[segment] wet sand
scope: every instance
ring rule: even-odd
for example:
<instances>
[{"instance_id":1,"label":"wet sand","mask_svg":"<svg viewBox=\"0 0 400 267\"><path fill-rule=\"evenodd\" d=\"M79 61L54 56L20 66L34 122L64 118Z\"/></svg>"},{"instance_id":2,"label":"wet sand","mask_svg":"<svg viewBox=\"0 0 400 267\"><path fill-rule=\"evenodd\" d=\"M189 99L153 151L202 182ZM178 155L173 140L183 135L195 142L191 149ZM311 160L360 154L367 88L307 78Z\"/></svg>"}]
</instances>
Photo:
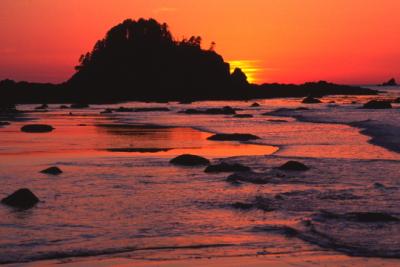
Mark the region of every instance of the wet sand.
<instances>
[{"instance_id":1,"label":"wet sand","mask_svg":"<svg viewBox=\"0 0 400 267\"><path fill-rule=\"evenodd\" d=\"M398 246L396 235L398 224L380 227L379 240L373 235L364 235L362 231L373 233L374 225L363 228L356 223L337 220L332 225L347 231L330 232L331 220L316 221L324 234L339 238L344 244L321 243L317 235L303 228L303 223L325 209L341 214L350 211L382 211L398 216L399 191L398 172L400 158L399 154L368 143L369 138L351 126L337 123L313 123L298 121L289 116L283 118L263 114L279 108L297 108L300 99L260 101L262 106L254 109L247 102L202 102L185 105L174 103L158 105L169 107L169 112L146 112L99 114L102 110L119 106L93 106L88 109L61 110L52 105L47 113L27 113L33 121L17 121L0 129L0 179L4 182L0 192L3 197L19 187L30 187L43 200L34 209L20 213L0 206L0 216L6 219L0 224L1 262L26 262L14 266L159 266L264 266L268 263L274 266L308 266L312 265L335 266L393 266L398 260L377 257L389 246L395 251ZM228 173L207 174L203 168L191 168L171 166L168 160L183 153L197 154L208 158L213 163L226 162L239 163L249 167L256 173L269 179L265 186L249 183L233 184L227 182ZM188 107L200 108L217 107L228 104L241 110L237 113L253 114L252 118L238 118L227 115L187 115L178 112ZM231 142L206 140L214 133L239 133L253 134L261 138L250 142ZM277 172L275 168L289 160L299 160L312 168L305 173L288 174ZM29 123L52 124L56 128L52 133L38 134L21 133L19 127ZM268 211L256 207L249 210L235 209L233 203L255 205L261 198L274 208ZM55 178L38 172L53 165L58 166L65 172ZM346 256L364 249L370 249L369 244L375 245L376 253L359 257ZM125 103L124 106L141 108L155 105L140 103ZM299 232L299 236L291 236L286 233L287 228ZM354 251L345 251L347 244L357 245ZM33 110L33 106L23 105L20 109ZM325 104L318 104L321 112L327 108ZM335 99L346 103L350 99ZM353 228L363 230L355 233Z\"/></svg>"}]
</instances>

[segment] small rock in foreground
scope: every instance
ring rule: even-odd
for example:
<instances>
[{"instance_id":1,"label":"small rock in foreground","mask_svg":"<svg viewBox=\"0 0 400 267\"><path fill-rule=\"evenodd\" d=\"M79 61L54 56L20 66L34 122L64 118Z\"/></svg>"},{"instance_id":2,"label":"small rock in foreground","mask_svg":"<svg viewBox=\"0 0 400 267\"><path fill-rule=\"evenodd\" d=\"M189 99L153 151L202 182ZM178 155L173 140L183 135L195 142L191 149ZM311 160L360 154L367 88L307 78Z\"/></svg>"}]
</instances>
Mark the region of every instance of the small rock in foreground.
<instances>
[{"instance_id":1,"label":"small rock in foreground","mask_svg":"<svg viewBox=\"0 0 400 267\"><path fill-rule=\"evenodd\" d=\"M39 202L39 199L28 189L24 188L18 190L12 194L7 197L2 199L1 202L2 203L9 206L16 208L24 209L28 209L32 207Z\"/></svg>"},{"instance_id":2,"label":"small rock in foreground","mask_svg":"<svg viewBox=\"0 0 400 267\"><path fill-rule=\"evenodd\" d=\"M20 128L22 132L33 133L44 133L53 131L54 129L52 126L43 124L29 124L31 125L26 125Z\"/></svg>"},{"instance_id":3,"label":"small rock in foreground","mask_svg":"<svg viewBox=\"0 0 400 267\"><path fill-rule=\"evenodd\" d=\"M211 162L207 159L203 157L195 155L187 154L183 154L171 160L170 161L171 164L185 166L194 166L209 165L210 163Z\"/></svg>"},{"instance_id":4,"label":"small rock in foreground","mask_svg":"<svg viewBox=\"0 0 400 267\"><path fill-rule=\"evenodd\" d=\"M58 175L62 173L63 173L61 169L55 166L56 167L50 167L44 170L40 171L41 173L54 175Z\"/></svg>"},{"instance_id":5,"label":"small rock in foreground","mask_svg":"<svg viewBox=\"0 0 400 267\"><path fill-rule=\"evenodd\" d=\"M306 171L310 169L310 168L302 163L295 161L289 161L287 162L278 168L278 169L282 170L295 171Z\"/></svg>"}]
</instances>

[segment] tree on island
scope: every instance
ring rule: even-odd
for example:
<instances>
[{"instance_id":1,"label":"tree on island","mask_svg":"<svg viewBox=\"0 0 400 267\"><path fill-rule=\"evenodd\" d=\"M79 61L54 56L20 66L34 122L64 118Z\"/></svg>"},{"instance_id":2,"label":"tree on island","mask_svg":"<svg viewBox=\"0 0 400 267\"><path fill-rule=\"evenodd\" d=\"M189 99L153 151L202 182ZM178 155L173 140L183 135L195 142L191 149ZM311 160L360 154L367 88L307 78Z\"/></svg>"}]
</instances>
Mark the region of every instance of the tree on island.
<instances>
[{"instance_id":1,"label":"tree on island","mask_svg":"<svg viewBox=\"0 0 400 267\"><path fill-rule=\"evenodd\" d=\"M97 97L123 99L154 100L161 99L165 100L174 99L218 99L225 98L229 93L232 97L243 95L247 82L247 78L241 70L236 70L231 77L229 66L220 55L215 52L213 48L215 44L211 44L211 49L205 50L201 48L201 37L193 36L187 39L179 40L174 39L166 24L161 24L153 19L140 19L136 21L129 19L109 30L104 39L98 41L91 52L81 56L79 64L76 68L77 72L66 84L72 88L79 91L80 95L91 99L94 93Z\"/></svg>"}]
</instances>

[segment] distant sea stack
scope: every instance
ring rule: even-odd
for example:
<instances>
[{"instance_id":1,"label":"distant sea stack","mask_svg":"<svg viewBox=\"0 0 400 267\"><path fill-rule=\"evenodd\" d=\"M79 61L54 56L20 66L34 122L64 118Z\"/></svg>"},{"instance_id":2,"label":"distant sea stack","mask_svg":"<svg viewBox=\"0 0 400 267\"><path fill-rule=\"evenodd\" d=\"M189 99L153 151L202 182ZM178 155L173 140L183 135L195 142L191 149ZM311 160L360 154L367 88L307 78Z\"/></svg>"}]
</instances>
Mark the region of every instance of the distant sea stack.
<instances>
[{"instance_id":1,"label":"distant sea stack","mask_svg":"<svg viewBox=\"0 0 400 267\"><path fill-rule=\"evenodd\" d=\"M398 84L397 84L395 79L393 78L392 78L386 82L383 83L378 86L398 86Z\"/></svg>"},{"instance_id":2,"label":"distant sea stack","mask_svg":"<svg viewBox=\"0 0 400 267\"><path fill-rule=\"evenodd\" d=\"M237 67L231 74L229 64L224 61L223 57L214 51L214 45L210 45L210 49L203 49L201 45L202 39L198 36L177 40L169 30L167 24L162 24L153 19L142 19L136 20L128 19L109 30L103 39L97 41L92 50L81 56L75 74L68 80L61 84L18 82L7 80L0 81L0 103L70 103L82 104L99 103L110 103L126 101L179 101L185 103L198 100L245 100L258 98L318 96L344 94L377 94L377 91L359 87L338 85L322 81L299 85L287 84L249 84L245 73Z\"/></svg>"},{"instance_id":3,"label":"distant sea stack","mask_svg":"<svg viewBox=\"0 0 400 267\"><path fill-rule=\"evenodd\" d=\"M145 100L161 100L222 99L228 95L239 97L244 94L247 84L247 78L239 68L231 76L229 64L225 62L222 57L211 48L207 50L201 48L201 37L195 36L178 41L174 39L166 24L161 24L153 19L141 19L137 21L129 19L109 30L104 39L98 41L92 51L81 56L80 63L76 68L77 72L66 84L89 101L94 97L101 97L105 100L112 98L116 100L126 99Z\"/></svg>"}]
</instances>

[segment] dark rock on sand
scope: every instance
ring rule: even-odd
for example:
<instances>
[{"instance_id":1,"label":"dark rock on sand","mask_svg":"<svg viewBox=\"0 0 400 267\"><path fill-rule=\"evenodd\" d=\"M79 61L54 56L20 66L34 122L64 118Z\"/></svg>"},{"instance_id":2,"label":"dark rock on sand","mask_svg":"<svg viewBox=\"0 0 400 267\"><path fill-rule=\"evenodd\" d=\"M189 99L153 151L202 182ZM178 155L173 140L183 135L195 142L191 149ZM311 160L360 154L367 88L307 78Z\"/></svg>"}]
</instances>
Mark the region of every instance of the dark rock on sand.
<instances>
[{"instance_id":1,"label":"dark rock on sand","mask_svg":"<svg viewBox=\"0 0 400 267\"><path fill-rule=\"evenodd\" d=\"M232 117L239 118L251 118L254 116L250 114L237 114Z\"/></svg>"},{"instance_id":2,"label":"dark rock on sand","mask_svg":"<svg viewBox=\"0 0 400 267\"><path fill-rule=\"evenodd\" d=\"M138 112L165 112L170 111L170 109L165 107L152 107L148 108L137 108L133 111Z\"/></svg>"},{"instance_id":3,"label":"dark rock on sand","mask_svg":"<svg viewBox=\"0 0 400 267\"><path fill-rule=\"evenodd\" d=\"M205 114L212 115L232 115L236 114L236 110L231 107L227 106L226 107L220 108L212 108L203 110L197 109L188 109L182 112L183 113L191 115Z\"/></svg>"},{"instance_id":4,"label":"dark rock on sand","mask_svg":"<svg viewBox=\"0 0 400 267\"><path fill-rule=\"evenodd\" d=\"M73 103L75 104L71 104L70 108L77 109L89 108L89 105L85 103Z\"/></svg>"},{"instance_id":5,"label":"dark rock on sand","mask_svg":"<svg viewBox=\"0 0 400 267\"><path fill-rule=\"evenodd\" d=\"M203 157L195 155L187 154L183 154L171 160L170 159L170 163L175 165L190 166L196 166L209 165L210 163L211 162L207 159Z\"/></svg>"},{"instance_id":6,"label":"dark rock on sand","mask_svg":"<svg viewBox=\"0 0 400 267\"><path fill-rule=\"evenodd\" d=\"M311 169L302 163L295 161L289 161L284 164L281 166L277 168L281 170L294 171L306 171Z\"/></svg>"},{"instance_id":7,"label":"dark rock on sand","mask_svg":"<svg viewBox=\"0 0 400 267\"><path fill-rule=\"evenodd\" d=\"M389 109L393 107L389 101L373 100L372 100L363 105L364 110L365 109Z\"/></svg>"},{"instance_id":8,"label":"dark rock on sand","mask_svg":"<svg viewBox=\"0 0 400 267\"><path fill-rule=\"evenodd\" d=\"M58 175L62 173L63 173L61 169L55 166L54 167L50 167L39 172L46 174L54 175Z\"/></svg>"},{"instance_id":9,"label":"dark rock on sand","mask_svg":"<svg viewBox=\"0 0 400 267\"><path fill-rule=\"evenodd\" d=\"M171 150L170 148L110 148L106 150L110 152L119 152L136 153L134 152L141 153L152 153L163 152Z\"/></svg>"},{"instance_id":10,"label":"dark rock on sand","mask_svg":"<svg viewBox=\"0 0 400 267\"><path fill-rule=\"evenodd\" d=\"M400 219L389 214L378 212L351 212L353 213L348 213L347 216L351 219L353 219L360 222L383 222L400 221Z\"/></svg>"},{"instance_id":11,"label":"dark rock on sand","mask_svg":"<svg viewBox=\"0 0 400 267\"><path fill-rule=\"evenodd\" d=\"M279 119L270 119L267 121L279 123L284 123L289 122L287 120Z\"/></svg>"},{"instance_id":12,"label":"dark rock on sand","mask_svg":"<svg viewBox=\"0 0 400 267\"><path fill-rule=\"evenodd\" d=\"M10 123L5 121L0 121L0 126L5 126L10 125Z\"/></svg>"},{"instance_id":13,"label":"dark rock on sand","mask_svg":"<svg viewBox=\"0 0 400 267\"><path fill-rule=\"evenodd\" d=\"M9 206L16 208L25 209L31 208L32 207L39 202L39 199L28 189L24 188L18 190L12 194L7 197L2 199L1 202L2 203Z\"/></svg>"},{"instance_id":14,"label":"dark rock on sand","mask_svg":"<svg viewBox=\"0 0 400 267\"><path fill-rule=\"evenodd\" d=\"M302 103L308 104L323 103L318 99L310 96L305 98L302 101Z\"/></svg>"},{"instance_id":15,"label":"dark rock on sand","mask_svg":"<svg viewBox=\"0 0 400 267\"><path fill-rule=\"evenodd\" d=\"M396 222L400 221L400 219L389 214L381 212L353 212L341 214L338 214L326 211L322 211L320 215L322 218L333 219L341 219L350 220L354 221L367 223L378 222Z\"/></svg>"},{"instance_id":16,"label":"dark rock on sand","mask_svg":"<svg viewBox=\"0 0 400 267\"><path fill-rule=\"evenodd\" d=\"M256 102L255 102L249 107L260 107L260 104Z\"/></svg>"},{"instance_id":17,"label":"dark rock on sand","mask_svg":"<svg viewBox=\"0 0 400 267\"><path fill-rule=\"evenodd\" d=\"M259 137L251 134L246 134L235 133L231 134L216 134L211 136L207 138L208 140L219 141L248 141L253 140L260 139Z\"/></svg>"},{"instance_id":18,"label":"dark rock on sand","mask_svg":"<svg viewBox=\"0 0 400 267\"><path fill-rule=\"evenodd\" d=\"M210 173L229 172L246 172L251 171L251 168L238 163L231 164L223 162L222 163L208 166L205 170L206 173Z\"/></svg>"},{"instance_id":19,"label":"dark rock on sand","mask_svg":"<svg viewBox=\"0 0 400 267\"><path fill-rule=\"evenodd\" d=\"M399 85L397 84L395 79L393 78L392 78L386 82L383 83L378 86L395 86Z\"/></svg>"},{"instance_id":20,"label":"dark rock on sand","mask_svg":"<svg viewBox=\"0 0 400 267\"><path fill-rule=\"evenodd\" d=\"M26 125L20 128L22 132L33 133L44 133L53 131L54 129L52 126L43 124L29 124L31 125Z\"/></svg>"}]
</instances>

